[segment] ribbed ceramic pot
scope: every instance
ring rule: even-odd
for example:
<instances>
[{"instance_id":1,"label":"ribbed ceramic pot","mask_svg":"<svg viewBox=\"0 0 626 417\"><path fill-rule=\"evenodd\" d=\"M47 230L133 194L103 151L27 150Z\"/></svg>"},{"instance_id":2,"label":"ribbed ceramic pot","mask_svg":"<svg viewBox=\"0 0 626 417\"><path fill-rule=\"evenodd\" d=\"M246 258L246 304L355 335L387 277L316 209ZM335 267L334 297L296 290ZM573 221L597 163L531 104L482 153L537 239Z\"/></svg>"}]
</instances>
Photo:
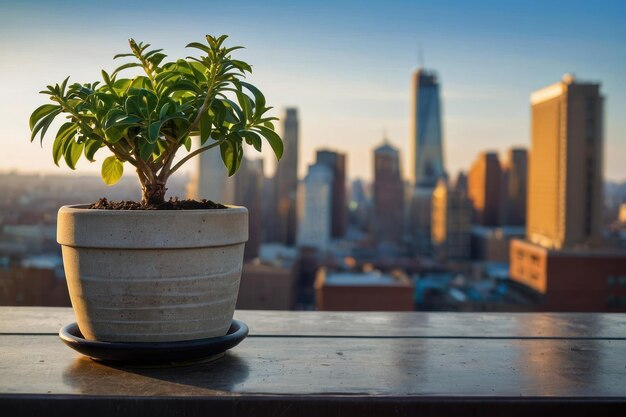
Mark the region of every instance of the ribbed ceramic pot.
<instances>
[{"instance_id":1,"label":"ribbed ceramic pot","mask_svg":"<svg viewBox=\"0 0 626 417\"><path fill-rule=\"evenodd\" d=\"M179 341L224 336L228 330L232 320L237 299L242 268L244 247L248 237L248 212L246 208L230 206L226 209L203 210L148 211L99 210L87 209L83 206L64 206L58 212L57 240L62 246L63 260L71 301L81 333L86 339L102 341L137 342Z\"/></svg>"}]
</instances>

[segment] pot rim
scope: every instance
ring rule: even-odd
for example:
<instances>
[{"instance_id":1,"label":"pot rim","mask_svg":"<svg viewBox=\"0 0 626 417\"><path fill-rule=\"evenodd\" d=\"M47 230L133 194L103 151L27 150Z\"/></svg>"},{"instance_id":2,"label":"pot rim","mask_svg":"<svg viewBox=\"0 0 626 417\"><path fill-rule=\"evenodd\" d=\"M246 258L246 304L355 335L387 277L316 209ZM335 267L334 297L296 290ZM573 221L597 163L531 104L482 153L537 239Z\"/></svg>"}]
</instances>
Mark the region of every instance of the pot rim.
<instances>
[{"instance_id":1,"label":"pot rim","mask_svg":"<svg viewBox=\"0 0 626 417\"><path fill-rule=\"evenodd\" d=\"M86 204L62 206L59 210L57 222L57 242L64 246L80 248L125 249L172 249L195 248L227 246L245 243L248 239L248 209L240 206L230 206L226 209L164 210L110 210L88 209Z\"/></svg>"}]
</instances>

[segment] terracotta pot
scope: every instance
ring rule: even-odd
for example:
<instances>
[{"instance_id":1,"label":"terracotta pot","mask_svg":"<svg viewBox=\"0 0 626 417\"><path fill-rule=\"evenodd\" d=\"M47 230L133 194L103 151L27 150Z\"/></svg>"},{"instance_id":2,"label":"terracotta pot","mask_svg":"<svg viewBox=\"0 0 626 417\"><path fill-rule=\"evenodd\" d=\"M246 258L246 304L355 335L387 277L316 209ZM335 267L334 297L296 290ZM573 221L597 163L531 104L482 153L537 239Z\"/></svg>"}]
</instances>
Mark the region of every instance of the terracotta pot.
<instances>
[{"instance_id":1,"label":"terracotta pot","mask_svg":"<svg viewBox=\"0 0 626 417\"><path fill-rule=\"evenodd\" d=\"M177 341L207 338L225 335L231 323L237 299L242 267L244 246L248 238L248 210L242 206L218 210L144 211L91 210L81 206L63 206L58 213L57 241L62 245L63 259L71 301L81 333L86 339L104 341L143 342Z\"/></svg>"}]
</instances>

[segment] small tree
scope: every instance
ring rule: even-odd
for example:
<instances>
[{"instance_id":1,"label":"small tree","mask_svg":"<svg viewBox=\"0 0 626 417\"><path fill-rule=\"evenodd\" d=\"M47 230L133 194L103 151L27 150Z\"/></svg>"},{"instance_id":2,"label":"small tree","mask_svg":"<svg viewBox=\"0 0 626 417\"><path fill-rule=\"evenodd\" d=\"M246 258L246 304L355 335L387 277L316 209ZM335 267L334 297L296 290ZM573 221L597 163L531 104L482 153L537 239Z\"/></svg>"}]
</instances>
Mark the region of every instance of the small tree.
<instances>
[{"instance_id":1,"label":"small tree","mask_svg":"<svg viewBox=\"0 0 626 417\"><path fill-rule=\"evenodd\" d=\"M223 47L227 34L216 38L207 34L207 44L191 42L187 47L195 48L205 54L162 64L166 56L161 49L147 51L149 45L129 40L131 53L115 55L114 59L128 57L134 58L133 62L122 65L110 74L102 70L103 83L79 84L68 85L69 78L40 92L49 95L54 104L45 104L36 109L30 117L31 143L39 133L41 142L55 117L66 114L68 120L58 130L53 146L53 159L57 166L62 158L72 170L82 155L93 163L97 151L106 147L112 154L102 162L101 176L105 184L112 185L121 179L126 161L136 169L142 189L142 206L164 203L167 179L195 155L219 146L222 159L231 176L237 171L243 156L243 141L260 151L263 138L267 140L278 158L282 157L283 147L281 139L275 132L272 121L277 119L266 115L268 109L264 96L259 89L243 80L252 67L246 63L232 58L230 53L243 47ZM181 146L191 151L191 138L195 135L200 137L200 148L187 154L174 165L174 159ZM131 78L117 78L121 71L134 67L141 67L146 74Z\"/></svg>"}]
</instances>

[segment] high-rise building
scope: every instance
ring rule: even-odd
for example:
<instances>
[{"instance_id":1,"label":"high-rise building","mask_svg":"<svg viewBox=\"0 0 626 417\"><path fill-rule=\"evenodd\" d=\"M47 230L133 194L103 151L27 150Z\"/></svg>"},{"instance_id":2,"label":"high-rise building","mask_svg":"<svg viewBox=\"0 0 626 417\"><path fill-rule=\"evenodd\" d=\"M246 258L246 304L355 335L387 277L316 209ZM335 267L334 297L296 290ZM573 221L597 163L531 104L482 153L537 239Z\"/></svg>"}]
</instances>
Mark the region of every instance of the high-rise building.
<instances>
[{"instance_id":1,"label":"high-rise building","mask_svg":"<svg viewBox=\"0 0 626 417\"><path fill-rule=\"evenodd\" d=\"M502 203L501 220L501 225L520 226L526 225L527 185L527 180L528 172L527 168L528 160L528 154L525 148L513 148L508 151L506 159L502 165L501 198Z\"/></svg>"},{"instance_id":2,"label":"high-rise building","mask_svg":"<svg viewBox=\"0 0 626 417\"><path fill-rule=\"evenodd\" d=\"M290 245L295 244L297 222L296 197L298 182L297 172L298 162L299 128L297 109L293 108L287 108L282 119L282 136L284 148L283 156L278 163L274 178L276 199L275 207L276 219L276 223L274 226L275 233L271 240Z\"/></svg>"},{"instance_id":3,"label":"high-rise building","mask_svg":"<svg viewBox=\"0 0 626 417\"><path fill-rule=\"evenodd\" d=\"M404 208L403 187L399 154L398 150L385 139L383 144L374 150L374 212L373 216L374 230L374 237L378 243L384 242L400 244L403 233Z\"/></svg>"},{"instance_id":4,"label":"high-rise building","mask_svg":"<svg viewBox=\"0 0 626 417\"><path fill-rule=\"evenodd\" d=\"M567 74L562 81L533 93L531 97L532 111L532 144L528 180L526 240L512 240L510 252L510 275L513 280L530 288L543 296L543 309L551 311L626 311L626 253L623 248L612 247L600 238L602 198L603 101L599 84L578 82Z\"/></svg>"},{"instance_id":5,"label":"high-rise building","mask_svg":"<svg viewBox=\"0 0 626 417\"><path fill-rule=\"evenodd\" d=\"M346 155L336 152L328 150L318 150L316 157L316 163L328 166L331 170L333 174L332 189L332 203L331 236L334 238L340 238L345 236L347 227L347 213L346 190Z\"/></svg>"},{"instance_id":6,"label":"high-rise building","mask_svg":"<svg viewBox=\"0 0 626 417\"><path fill-rule=\"evenodd\" d=\"M411 139L413 164L412 181L415 186L435 187L439 178L446 176L444 164L439 84L435 73L421 68L412 73L412 113L411 118L412 128Z\"/></svg>"},{"instance_id":7,"label":"high-rise building","mask_svg":"<svg viewBox=\"0 0 626 417\"><path fill-rule=\"evenodd\" d=\"M234 192L235 182L234 177L228 177L228 171L223 162L220 153L218 149L213 149L202 153L196 158L196 168L187 187L187 194L188 198L199 200L205 199L224 204L234 204L235 193ZM199 145L199 138L196 138L197 145Z\"/></svg>"},{"instance_id":8,"label":"high-rise building","mask_svg":"<svg viewBox=\"0 0 626 417\"><path fill-rule=\"evenodd\" d=\"M562 81L535 92L531 95L532 111L532 146L528 184L527 239L548 248L558 249L593 243L599 236L601 224L601 214L603 201L602 166L603 127L602 118L603 98L600 94L600 84L575 82L571 75L565 75Z\"/></svg>"},{"instance_id":9,"label":"high-rise building","mask_svg":"<svg viewBox=\"0 0 626 417\"><path fill-rule=\"evenodd\" d=\"M432 239L434 252L437 258L442 261L453 260L467 260L470 256L470 241L472 206L464 190L449 187L445 179L440 179L433 193L432 222Z\"/></svg>"},{"instance_id":10,"label":"high-rise building","mask_svg":"<svg viewBox=\"0 0 626 417\"><path fill-rule=\"evenodd\" d=\"M501 200L500 196L501 182L501 168L497 153L493 152L482 152L473 163L468 176L468 195L472 203L473 209L473 221L477 224L488 226L498 226L500 223L500 218Z\"/></svg>"},{"instance_id":11,"label":"high-rise building","mask_svg":"<svg viewBox=\"0 0 626 417\"><path fill-rule=\"evenodd\" d=\"M419 255L430 255L431 247L431 222L432 194L439 178L446 178L443 154L443 146L439 84L435 73L421 68L414 72L412 77L411 124L412 167L411 180L414 187L411 197L408 213L409 236L412 242L413 252Z\"/></svg>"},{"instance_id":12,"label":"high-rise building","mask_svg":"<svg viewBox=\"0 0 626 417\"><path fill-rule=\"evenodd\" d=\"M263 159L250 159L244 158L238 171L235 176L235 204L244 206L248 209L249 217L249 237L244 249L244 259L249 260L258 257L259 249L262 239L262 218L263 210L264 176Z\"/></svg>"},{"instance_id":13,"label":"high-rise building","mask_svg":"<svg viewBox=\"0 0 626 417\"><path fill-rule=\"evenodd\" d=\"M298 246L303 247L311 247L323 252L327 250L330 242L331 234L332 187L333 175L331 170L327 165L318 163L310 166L301 188L301 206L299 207Z\"/></svg>"}]
</instances>

